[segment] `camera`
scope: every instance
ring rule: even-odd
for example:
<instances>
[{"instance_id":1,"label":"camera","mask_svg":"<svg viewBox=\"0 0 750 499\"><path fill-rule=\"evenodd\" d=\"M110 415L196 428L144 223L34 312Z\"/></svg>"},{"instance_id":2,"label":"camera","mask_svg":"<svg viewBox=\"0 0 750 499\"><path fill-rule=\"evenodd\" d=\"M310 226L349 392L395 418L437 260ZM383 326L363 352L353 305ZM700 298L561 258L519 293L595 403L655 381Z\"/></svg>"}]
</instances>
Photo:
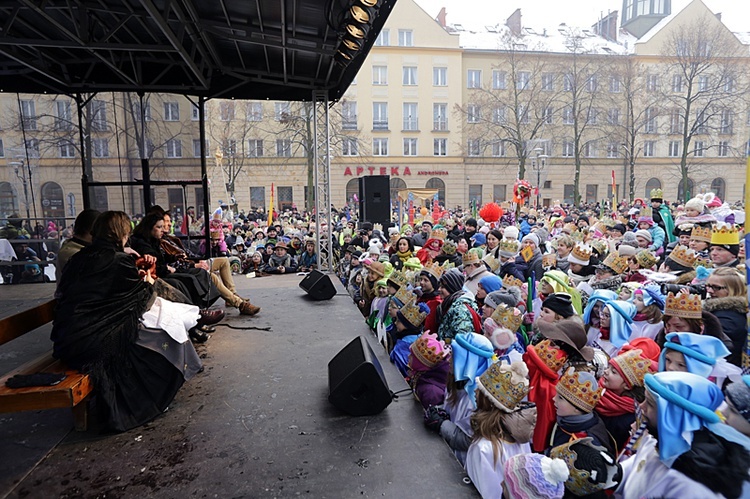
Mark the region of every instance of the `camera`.
<instances>
[{"instance_id":1,"label":"camera","mask_svg":"<svg viewBox=\"0 0 750 499\"><path fill-rule=\"evenodd\" d=\"M685 289L691 294L699 295L701 299L705 300L707 296L706 288L705 285L690 285L668 284L661 284L661 294L666 295L670 292L676 295L683 289Z\"/></svg>"}]
</instances>

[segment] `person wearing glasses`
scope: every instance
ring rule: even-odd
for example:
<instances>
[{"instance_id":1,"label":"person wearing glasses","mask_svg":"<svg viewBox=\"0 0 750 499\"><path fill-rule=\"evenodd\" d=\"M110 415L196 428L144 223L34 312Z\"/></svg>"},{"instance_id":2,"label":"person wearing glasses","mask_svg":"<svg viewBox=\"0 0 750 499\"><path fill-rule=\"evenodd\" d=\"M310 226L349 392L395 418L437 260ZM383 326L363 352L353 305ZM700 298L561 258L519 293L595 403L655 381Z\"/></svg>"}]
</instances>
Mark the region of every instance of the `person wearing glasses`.
<instances>
[{"instance_id":1,"label":"person wearing glasses","mask_svg":"<svg viewBox=\"0 0 750 499\"><path fill-rule=\"evenodd\" d=\"M747 288L744 276L733 267L721 267L714 270L707 280L706 287L708 298L704 303L704 310L711 312L719 319L724 332L734 343L727 361L740 367L742 352L745 347L747 334L746 317L748 311Z\"/></svg>"}]
</instances>

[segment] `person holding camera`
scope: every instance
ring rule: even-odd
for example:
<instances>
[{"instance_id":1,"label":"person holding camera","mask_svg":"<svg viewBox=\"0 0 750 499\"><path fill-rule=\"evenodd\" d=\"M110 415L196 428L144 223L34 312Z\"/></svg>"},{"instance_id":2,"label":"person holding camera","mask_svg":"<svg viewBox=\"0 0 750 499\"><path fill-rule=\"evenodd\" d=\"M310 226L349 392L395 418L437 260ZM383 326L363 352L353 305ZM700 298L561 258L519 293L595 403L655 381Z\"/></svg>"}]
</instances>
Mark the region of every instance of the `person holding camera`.
<instances>
[{"instance_id":1,"label":"person holding camera","mask_svg":"<svg viewBox=\"0 0 750 499\"><path fill-rule=\"evenodd\" d=\"M742 352L745 346L747 333L746 322L746 315L748 311L747 290L744 276L733 268L719 267L709 276L705 285L709 299L704 301L703 308L717 317L725 334L733 341L733 347L727 361L737 366L741 365Z\"/></svg>"}]
</instances>

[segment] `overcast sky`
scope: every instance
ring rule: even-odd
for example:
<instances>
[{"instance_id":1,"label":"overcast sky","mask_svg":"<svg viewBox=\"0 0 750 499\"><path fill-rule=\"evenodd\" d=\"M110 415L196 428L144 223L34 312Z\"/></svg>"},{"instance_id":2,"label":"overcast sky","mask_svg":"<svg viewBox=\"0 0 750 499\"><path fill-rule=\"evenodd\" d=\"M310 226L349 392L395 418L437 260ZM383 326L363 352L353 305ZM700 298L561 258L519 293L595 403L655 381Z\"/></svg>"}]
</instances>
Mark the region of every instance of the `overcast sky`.
<instances>
[{"instance_id":1,"label":"overcast sky","mask_svg":"<svg viewBox=\"0 0 750 499\"><path fill-rule=\"evenodd\" d=\"M448 23L454 24L459 23L467 27L502 24L516 8L521 7L523 25L534 28L554 27L563 22L575 26L591 26L603 14L616 10L620 11L622 7L622 0L514 0L508 1L486 0L415 0L419 5L434 18L442 7L446 7ZM732 30L738 32L750 32L750 0L704 0L705 4L716 13L721 12L723 21ZM678 6L686 4L688 0L672 0L673 12Z\"/></svg>"}]
</instances>

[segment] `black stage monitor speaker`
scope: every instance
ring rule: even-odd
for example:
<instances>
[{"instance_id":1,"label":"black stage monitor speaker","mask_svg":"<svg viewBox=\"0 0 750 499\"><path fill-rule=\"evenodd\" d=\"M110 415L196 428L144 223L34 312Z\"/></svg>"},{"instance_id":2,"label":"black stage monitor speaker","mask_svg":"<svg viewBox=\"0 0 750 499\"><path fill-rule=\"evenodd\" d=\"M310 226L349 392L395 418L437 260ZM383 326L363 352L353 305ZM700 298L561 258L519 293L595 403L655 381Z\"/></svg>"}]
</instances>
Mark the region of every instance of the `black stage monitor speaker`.
<instances>
[{"instance_id":1,"label":"black stage monitor speaker","mask_svg":"<svg viewBox=\"0 0 750 499\"><path fill-rule=\"evenodd\" d=\"M328 364L329 388L329 401L340 410L353 416L374 415L383 411L392 402L392 395L389 389L381 366L374 353L363 336L359 336L342 349Z\"/></svg>"},{"instance_id":2,"label":"black stage monitor speaker","mask_svg":"<svg viewBox=\"0 0 750 499\"><path fill-rule=\"evenodd\" d=\"M391 218L390 181L389 176L381 175L376 176L364 176L359 178L360 220L383 225L386 230L389 225Z\"/></svg>"},{"instance_id":3,"label":"black stage monitor speaker","mask_svg":"<svg viewBox=\"0 0 750 499\"><path fill-rule=\"evenodd\" d=\"M309 294L314 300L328 300L335 296L337 292L328 275L316 270L312 270L298 285Z\"/></svg>"}]
</instances>

